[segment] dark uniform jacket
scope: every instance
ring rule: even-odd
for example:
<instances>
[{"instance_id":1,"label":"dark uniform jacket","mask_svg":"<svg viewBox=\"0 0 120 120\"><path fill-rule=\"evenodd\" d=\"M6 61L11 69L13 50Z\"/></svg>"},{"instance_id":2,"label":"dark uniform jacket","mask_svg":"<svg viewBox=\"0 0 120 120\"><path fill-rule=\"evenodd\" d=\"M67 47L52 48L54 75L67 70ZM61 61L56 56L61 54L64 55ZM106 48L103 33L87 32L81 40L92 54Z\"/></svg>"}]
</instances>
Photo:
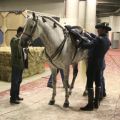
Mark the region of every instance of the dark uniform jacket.
<instances>
[{"instance_id":1,"label":"dark uniform jacket","mask_svg":"<svg viewBox=\"0 0 120 120\"><path fill-rule=\"evenodd\" d=\"M25 65L24 67L24 59L23 54L23 50L21 46L19 46L19 41L20 39L16 36L12 38L10 42L11 50L11 63L14 68L14 66L21 70L24 69Z\"/></svg>"},{"instance_id":2,"label":"dark uniform jacket","mask_svg":"<svg viewBox=\"0 0 120 120\"><path fill-rule=\"evenodd\" d=\"M91 65L91 63L99 69L102 69L104 63L104 59L105 55L109 48L111 44L109 39L108 38L106 34L104 34L100 36L93 39L93 41L89 43L83 45L84 48L90 48L88 54L88 65L90 63Z\"/></svg>"}]
</instances>

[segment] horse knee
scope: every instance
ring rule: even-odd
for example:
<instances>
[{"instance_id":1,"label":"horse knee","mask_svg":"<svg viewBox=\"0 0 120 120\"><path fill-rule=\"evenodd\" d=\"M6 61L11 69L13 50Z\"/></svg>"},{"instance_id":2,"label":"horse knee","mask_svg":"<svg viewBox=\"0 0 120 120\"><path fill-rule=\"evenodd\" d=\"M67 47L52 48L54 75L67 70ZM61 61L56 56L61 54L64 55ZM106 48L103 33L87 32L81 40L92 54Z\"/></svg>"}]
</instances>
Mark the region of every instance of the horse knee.
<instances>
[{"instance_id":1,"label":"horse knee","mask_svg":"<svg viewBox=\"0 0 120 120\"><path fill-rule=\"evenodd\" d=\"M78 69L74 69L73 74L75 76L77 76L78 72Z\"/></svg>"}]
</instances>

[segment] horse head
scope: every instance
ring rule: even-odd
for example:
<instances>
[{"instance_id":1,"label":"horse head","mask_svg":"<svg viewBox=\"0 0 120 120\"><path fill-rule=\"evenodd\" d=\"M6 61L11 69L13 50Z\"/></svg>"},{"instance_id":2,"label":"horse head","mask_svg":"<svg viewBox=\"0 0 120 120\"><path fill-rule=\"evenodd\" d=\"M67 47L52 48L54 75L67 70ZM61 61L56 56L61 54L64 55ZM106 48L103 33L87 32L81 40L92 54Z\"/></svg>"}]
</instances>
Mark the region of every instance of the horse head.
<instances>
[{"instance_id":1,"label":"horse head","mask_svg":"<svg viewBox=\"0 0 120 120\"><path fill-rule=\"evenodd\" d=\"M37 39L39 37L39 33L40 29L38 32L38 26L39 22L38 24L38 18L35 14L34 11L31 18L28 18L28 19L25 25L23 33L21 36L21 44L24 48L24 46L29 46L29 45L32 41L33 40Z\"/></svg>"}]
</instances>

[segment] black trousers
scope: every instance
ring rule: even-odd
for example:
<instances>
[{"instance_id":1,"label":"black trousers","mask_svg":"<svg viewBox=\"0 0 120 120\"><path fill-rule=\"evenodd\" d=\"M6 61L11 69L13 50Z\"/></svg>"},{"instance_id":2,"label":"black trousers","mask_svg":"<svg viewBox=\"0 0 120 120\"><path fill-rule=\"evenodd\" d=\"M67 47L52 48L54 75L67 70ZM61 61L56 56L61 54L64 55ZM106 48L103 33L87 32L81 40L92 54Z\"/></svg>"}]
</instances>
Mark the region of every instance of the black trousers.
<instances>
[{"instance_id":1,"label":"black trousers","mask_svg":"<svg viewBox=\"0 0 120 120\"><path fill-rule=\"evenodd\" d=\"M95 82L95 85L96 87L100 87L102 82L101 79L101 68L96 65L95 64L94 62L90 62L89 64L88 62L87 73L87 88L93 88L93 82Z\"/></svg>"},{"instance_id":2,"label":"black trousers","mask_svg":"<svg viewBox=\"0 0 120 120\"><path fill-rule=\"evenodd\" d=\"M60 70L60 72L62 80L63 82L64 78L64 74L62 69L57 69L57 74ZM51 86L52 82L52 75L51 73L49 80L48 79L48 84L50 84Z\"/></svg>"},{"instance_id":3,"label":"black trousers","mask_svg":"<svg viewBox=\"0 0 120 120\"><path fill-rule=\"evenodd\" d=\"M101 75L101 96L105 95L106 93L105 84L104 71L105 67L103 70L102 68Z\"/></svg>"},{"instance_id":4,"label":"black trousers","mask_svg":"<svg viewBox=\"0 0 120 120\"><path fill-rule=\"evenodd\" d=\"M11 98L9 99L14 100L16 100L19 96L20 89L20 85L22 81L22 78L23 70L21 70L17 67L16 66L12 66L12 70L11 79L11 87L10 94Z\"/></svg>"}]
</instances>

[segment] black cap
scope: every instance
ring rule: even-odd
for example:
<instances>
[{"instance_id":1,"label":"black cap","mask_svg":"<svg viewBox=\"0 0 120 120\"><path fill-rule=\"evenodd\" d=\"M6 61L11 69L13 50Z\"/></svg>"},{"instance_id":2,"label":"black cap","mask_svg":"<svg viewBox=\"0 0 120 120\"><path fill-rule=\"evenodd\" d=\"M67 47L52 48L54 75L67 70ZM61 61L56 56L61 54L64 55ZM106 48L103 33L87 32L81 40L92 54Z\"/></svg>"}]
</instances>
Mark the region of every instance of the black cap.
<instances>
[{"instance_id":1,"label":"black cap","mask_svg":"<svg viewBox=\"0 0 120 120\"><path fill-rule=\"evenodd\" d=\"M97 29L102 28L108 30L106 31L111 31L111 27L109 27L109 23L105 22L101 23L99 23L94 27Z\"/></svg>"},{"instance_id":2,"label":"black cap","mask_svg":"<svg viewBox=\"0 0 120 120\"><path fill-rule=\"evenodd\" d=\"M17 34L21 32L23 32L24 28L22 27L18 27L17 32Z\"/></svg>"}]
</instances>

